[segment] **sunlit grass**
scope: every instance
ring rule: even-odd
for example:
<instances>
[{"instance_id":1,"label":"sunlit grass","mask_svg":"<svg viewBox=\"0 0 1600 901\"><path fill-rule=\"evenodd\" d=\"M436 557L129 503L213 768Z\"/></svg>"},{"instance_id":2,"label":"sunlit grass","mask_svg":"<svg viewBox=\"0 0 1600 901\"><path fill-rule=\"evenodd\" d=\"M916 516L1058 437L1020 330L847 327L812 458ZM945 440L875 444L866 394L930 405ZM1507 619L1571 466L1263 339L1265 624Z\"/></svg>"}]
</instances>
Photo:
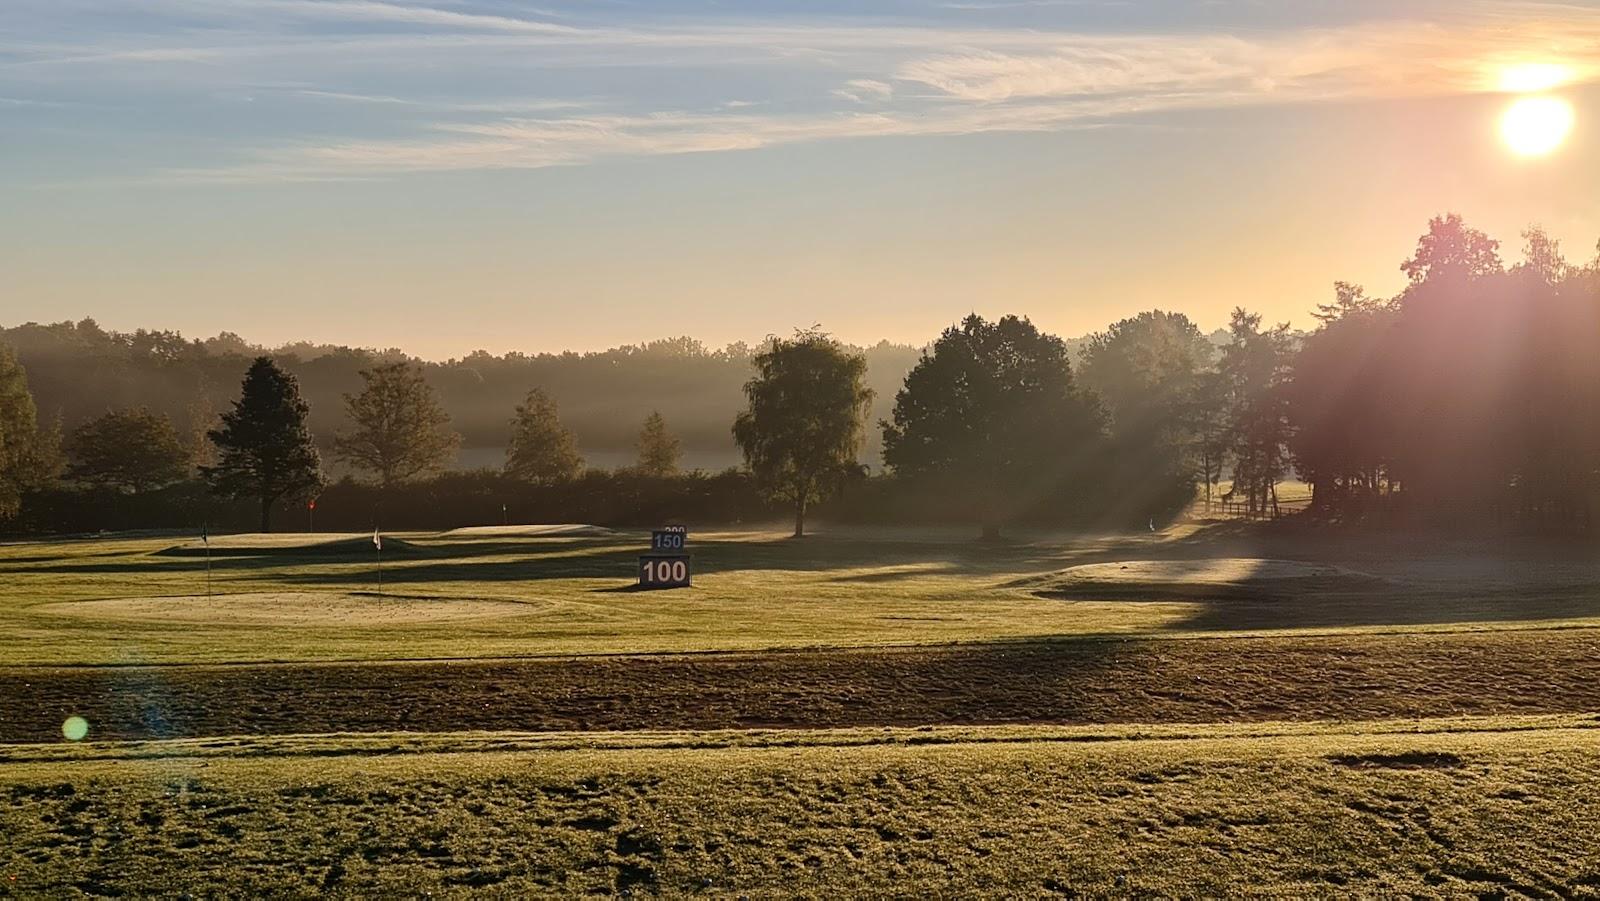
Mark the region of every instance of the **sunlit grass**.
<instances>
[{"instance_id":1,"label":"sunlit grass","mask_svg":"<svg viewBox=\"0 0 1600 901\"><path fill-rule=\"evenodd\" d=\"M1353 546L1317 538L1285 540L1223 528L1217 536L1185 526L1162 533L1104 537L1020 533L999 546L975 542L965 530L847 530L795 541L766 530L693 535L695 588L668 592L631 592L644 534L594 538L508 539L394 535L413 549L386 557L380 594L375 553L218 554L213 560L209 603L204 558L162 554L181 540L170 536L0 545L0 664L444 658L977 641L1039 637L1228 634L1250 631L1541 626L1600 623L1600 569L1579 559L1558 564L1485 553L1483 548L1395 550L1388 540ZM1329 561L1385 577L1358 591L1308 587L1291 602L1223 603L1205 594L1170 590L1065 597L1046 591L1049 574L1080 563L1251 556Z\"/></svg>"},{"instance_id":2,"label":"sunlit grass","mask_svg":"<svg viewBox=\"0 0 1600 901\"><path fill-rule=\"evenodd\" d=\"M0 773L9 804L0 810L0 868L17 892L149 890L206 895L222 884L239 894L419 895L489 887L509 895L619 892L876 895L973 894L1224 895L1246 886L1274 895L1382 895L1567 894L1593 884L1600 845L1590 802L1600 787L1600 731L1576 718L1383 723L1355 732L1335 726L1189 727L1147 730L973 729L534 738L502 735L214 741L213 746L74 747L83 759L9 763Z\"/></svg>"}]
</instances>

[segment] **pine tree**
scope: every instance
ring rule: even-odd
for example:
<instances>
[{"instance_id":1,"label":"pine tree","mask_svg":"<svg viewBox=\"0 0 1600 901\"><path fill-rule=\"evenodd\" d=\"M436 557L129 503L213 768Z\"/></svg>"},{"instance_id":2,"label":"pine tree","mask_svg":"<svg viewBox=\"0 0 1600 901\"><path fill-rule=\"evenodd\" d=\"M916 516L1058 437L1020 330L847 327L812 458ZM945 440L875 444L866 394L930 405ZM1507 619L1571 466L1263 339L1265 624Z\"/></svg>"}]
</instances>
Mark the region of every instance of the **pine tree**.
<instances>
[{"instance_id":1,"label":"pine tree","mask_svg":"<svg viewBox=\"0 0 1600 901\"><path fill-rule=\"evenodd\" d=\"M525 481L543 484L571 480L577 476L582 466L582 460L571 432L560 422L556 403L541 388L534 388L528 394L511 421L512 433L504 470L507 474Z\"/></svg>"},{"instance_id":2,"label":"pine tree","mask_svg":"<svg viewBox=\"0 0 1600 901\"><path fill-rule=\"evenodd\" d=\"M360 395L345 395L346 409L355 429L334 439L335 454L341 459L375 474L380 485L386 489L444 469L452 460L460 444L460 436L448 428L449 418L425 381L420 367L404 360L360 371L365 385Z\"/></svg>"},{"instance_id":3,"label":"pine tree","mask_svg":"<svg viewBox=\"0 0 1600 901\"><path fill-rule=\"evenodd\" d=\"M207 434L218 450L218 463L201 470L213 493L230 498L253 498L260 502L260 530L270 532L272 506L281 500L314 497L325 484L319 456L306 423L309 406L301 398L296 378L280 369L269 356L256 358L243 381L241 398L221 418L220 426Z\"/></svg>"},{"instance_id":4,"label":"pine tree","mask_svg":"<svg viewBox=\"0 0 1600 901\"><path fill-rule=\"evenodd\" d=\"M638 444L638 471L651 476L665 477L677 474L682 453L680 441L668 432L664 419L658 411L653 411L645 420Z\"/></svg>"}]
</instances>

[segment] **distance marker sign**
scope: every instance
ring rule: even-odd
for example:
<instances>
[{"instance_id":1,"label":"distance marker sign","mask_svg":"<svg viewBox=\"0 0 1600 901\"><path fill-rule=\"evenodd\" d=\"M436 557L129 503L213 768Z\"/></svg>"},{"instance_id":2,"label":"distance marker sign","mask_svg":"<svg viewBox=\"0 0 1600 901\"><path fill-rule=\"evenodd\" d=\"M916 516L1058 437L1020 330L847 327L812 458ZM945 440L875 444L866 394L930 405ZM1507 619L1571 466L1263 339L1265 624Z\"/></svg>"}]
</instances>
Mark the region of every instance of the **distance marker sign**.
<instances>
[{"instance_id":1,"label":"distance marker sign","mask_svg":"<svg viewBox=\"0 0 1600 901\"><path fill-rule=\"evenodd\" d=\"M685 527L679 526L671 526L652 531L652 537L651 548L652 552L674 552L681 551L686 547L687 537L687 531Z\"/></svg>"},{"instance_id":2,"label":"distance marker sign","mask_svg":"<svg viewBox=\"0 0 1600 901\"><path fill-rule=\"evenodd\" d=\"M661 589L691 587L690 557L686 553L677 555L658 555L640 556L639 561L639 587L645 589Z\"/></svg>"},{"instance_id":3,"label":"distance marker sign","mask_svg":"<svg viewBox=\"0 0 1600 901\"><path fill-rule=\"evenodd\" d=\"M650 552L639 557L638 585L640 589L665 589L691 587L691 558L685 551L687 540L687 528L682 526L669 526L652 531Z\"/></svg>"}]
</instances>

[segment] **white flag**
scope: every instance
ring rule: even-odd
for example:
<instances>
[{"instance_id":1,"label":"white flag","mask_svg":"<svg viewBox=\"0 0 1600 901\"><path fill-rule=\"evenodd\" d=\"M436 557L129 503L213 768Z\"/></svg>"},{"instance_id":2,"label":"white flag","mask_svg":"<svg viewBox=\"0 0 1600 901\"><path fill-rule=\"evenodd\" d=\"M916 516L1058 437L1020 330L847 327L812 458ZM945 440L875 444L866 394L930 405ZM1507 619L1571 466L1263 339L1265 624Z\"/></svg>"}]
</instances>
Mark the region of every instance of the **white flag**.
<instances>
[{"instance_id":1,"label":"white flag","mask_svg":"<svg viewBox=\"0 0 1600 901\"><path fill-rule=\"evenodd\" d=\"M381 537L376 527L373 534L373 544L377 550L381 551L382 548Z\"/></svg>"}]
</instances>

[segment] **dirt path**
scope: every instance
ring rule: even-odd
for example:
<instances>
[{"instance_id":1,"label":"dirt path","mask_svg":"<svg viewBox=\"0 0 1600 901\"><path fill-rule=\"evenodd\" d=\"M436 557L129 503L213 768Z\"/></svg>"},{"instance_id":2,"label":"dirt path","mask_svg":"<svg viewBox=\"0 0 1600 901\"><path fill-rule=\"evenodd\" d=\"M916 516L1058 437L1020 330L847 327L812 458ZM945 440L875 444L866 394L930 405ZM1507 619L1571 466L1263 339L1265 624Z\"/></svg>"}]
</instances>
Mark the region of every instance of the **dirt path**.
<instances>
[{"instance_id":1,"label":"dirt path","mask_svg":"<svg viewBox=\"0 0 1600 901\"><path fill-rule=\"evenodd\" d=\"M56 741L67 716L83 716L96 739L377 731L684 729L1006 723L1240 722L1600 711L1600 630L1198 640L1079 641L885 649L432 663L90 668L11 668L0 670L0 742Z\"/></svg>"}]
</instances>

